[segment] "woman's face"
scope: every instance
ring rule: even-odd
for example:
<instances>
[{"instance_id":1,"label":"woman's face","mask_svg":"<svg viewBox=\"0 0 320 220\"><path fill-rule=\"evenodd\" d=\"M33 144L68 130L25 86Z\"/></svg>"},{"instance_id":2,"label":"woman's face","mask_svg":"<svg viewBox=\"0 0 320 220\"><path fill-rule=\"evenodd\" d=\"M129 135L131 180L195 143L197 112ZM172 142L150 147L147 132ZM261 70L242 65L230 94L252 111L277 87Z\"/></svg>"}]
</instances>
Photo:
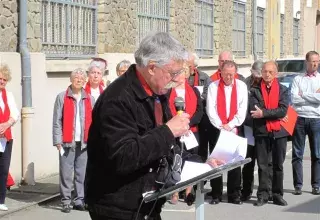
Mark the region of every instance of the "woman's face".
<instances>
[{"instance_id":1,"label":"woman's face","mask_svg":"<svg viewBox=\"0 0 320 220\"><path fill-rule=\"evenodd\" d=\"M103 74L101 70L102 69L96 68L98 67L95 67L91 68L91 69L88 74L88 78L90 85L99 85L101 83Z\"/></svg>"},{"instance_id":2,"label":"woman's face","mask_svg":"<svg viewBox=\"0 0 320 220\"><path fill-rule=\"evenodd\" d=\"M7 82L7 78L5 77L4 76L0 71L0 90L4 89L6 86Z\"/></svg>"}]
</instances>

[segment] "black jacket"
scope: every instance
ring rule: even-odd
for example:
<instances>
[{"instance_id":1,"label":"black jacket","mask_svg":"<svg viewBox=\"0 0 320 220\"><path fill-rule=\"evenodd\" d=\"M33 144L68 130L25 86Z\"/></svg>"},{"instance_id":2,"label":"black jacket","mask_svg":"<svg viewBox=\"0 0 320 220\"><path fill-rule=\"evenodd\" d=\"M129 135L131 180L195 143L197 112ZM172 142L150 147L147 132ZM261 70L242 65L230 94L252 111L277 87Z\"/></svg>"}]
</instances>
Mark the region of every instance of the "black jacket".
<instances>
[{"instance_id":1,"label":"black jacket","mask_svg":"<svg viewBox=\"0 0 320 220\"><path fill-rule=\"evenodd\" d=\"M114 81L101 95L94 106L92 117L92 124L89 131L88 146L88 155L87 170L85 184L85 199L88 204L90 210L110 217L122 219L131 219L137 211L142 199L142 194L152 190L155 184L156 174L160 159L164 156L169 154L171 146L175 143L175 139L169 128L165 125L157 127L154 114L154 98L147 95L136 75L135 65L132 65L127 72ZM162 104L165 122L170 119L171 115L166 96L160 96ZM142 204L140 212L143 215L148 214L152 207L153 203ZM155 207L154 214L155 215L161 212L161 208L165 200L160 198Z\"/></svg>"},{"instance_id":2,"label":"black jacket","mask_svg":"<svg viewBox=\"0 0 320 220\"><path fill-rule=\"evenodd\" d=\"M287 113L289 102L289 98L288 91L287 87L283 86L284 85L279 84L280 89L279 90L279 103L278 108L270 110L266 108L264 102L260 85L258 86L253 86L251 90L250 91L250 97L249 101L250 105L250 111L255 110L255 105L257 105L261 110L262 108L264 117L260 119L253 119L253 132L255 137L259 136L264 137L271 137L278 138L285 137L289 135L287 131L281 126L281 130L276 132L269 133L266 128L266 119L271 120L276 120L281 119L285 117Z\"/></svg>"}]
</instances>

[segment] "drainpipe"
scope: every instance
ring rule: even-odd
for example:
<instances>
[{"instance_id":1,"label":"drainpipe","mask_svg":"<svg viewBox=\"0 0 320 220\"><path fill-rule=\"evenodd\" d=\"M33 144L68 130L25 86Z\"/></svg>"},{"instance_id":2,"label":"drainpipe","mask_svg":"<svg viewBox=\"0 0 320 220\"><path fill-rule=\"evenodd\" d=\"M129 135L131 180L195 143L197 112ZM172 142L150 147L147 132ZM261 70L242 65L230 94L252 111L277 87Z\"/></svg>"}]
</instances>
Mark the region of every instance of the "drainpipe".
<instances>
[{"instance_id":1,"label":"drainpipe","mask_svg":"<svg viewBox=\"0 0 320 220\"><path fill-rule=\"evenodd\" d=\"M252 3L252 45L253 45L252 47L254 59L255 62L258 58L257 53L256 49L257 51L257 0L253 0Z\"/></svg>"},{"instance_id":2,"label":"drainpipe","mask_svg":"<svg viewBox=\"0 0 320 220\"><path fill-rule=\"evenodd\" d=\"M29 147L32 144L31 139L31 132L32 128L31 124L34 112L32 106L31 76L31 67L30 54L28 49L27 40L27 12L28 14L27 0L19 0L20 5L19 24L19 48L21 59L22 81L22 101L21 120L22 126L22 144L21 148L22 160L22 173L21 184L35 185L34 176L34 170L33 164L29 164Z\"/></svg>"}]
</instances>

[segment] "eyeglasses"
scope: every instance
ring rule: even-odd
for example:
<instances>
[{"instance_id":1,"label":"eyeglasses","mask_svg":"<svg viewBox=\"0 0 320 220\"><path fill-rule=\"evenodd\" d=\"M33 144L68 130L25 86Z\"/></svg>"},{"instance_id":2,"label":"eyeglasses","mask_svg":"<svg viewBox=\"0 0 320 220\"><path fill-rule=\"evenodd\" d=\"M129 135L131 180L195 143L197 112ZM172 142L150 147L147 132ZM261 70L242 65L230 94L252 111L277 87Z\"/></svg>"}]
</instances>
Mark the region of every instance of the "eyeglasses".
<instances>
[{"instance_id":1,"label":"eyeglasses","mask_svg":"<svg viewBox=\"0 0 320 220\"><path fill-rule=\"evenodd\" d=\"M185 68L182 68L182 69L175 72L170 71L166 69L165 68L158 65L155 66L158 67L158 68L163 70L169 73L171 77L171 81L173 79L184 72L185 70Z\"/></svg>"}]
</instances>

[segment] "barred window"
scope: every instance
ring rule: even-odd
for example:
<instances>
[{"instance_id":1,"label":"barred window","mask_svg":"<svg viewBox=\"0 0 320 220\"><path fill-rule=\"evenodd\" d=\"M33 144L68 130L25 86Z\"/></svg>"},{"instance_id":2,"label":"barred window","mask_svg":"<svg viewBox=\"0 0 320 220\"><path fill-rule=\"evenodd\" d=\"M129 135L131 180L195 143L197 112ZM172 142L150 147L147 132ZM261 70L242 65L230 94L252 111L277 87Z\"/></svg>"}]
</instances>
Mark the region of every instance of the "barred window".
<instances>
[{"instance_id":1,"label":"barred window","mask_svg":"<svg viewBox=\"0 0 320 220\"><path fill-rule=\"evenodd\" d=\"M299 56L299 21L301 20L294 18L293 25L293 55L295 56Z\"/></svg>"},{"instance_id":2,"label":"barred window","mask_svg":"<svg viewBox=\"0 0 320 220\"><path fill-rule=\"evenodd\" d=\"M246 33L245 28L246 28L245 23L246 7L245 2L237 1L233 1L233 29L232 42L232 46L233 54L237 57L245 57L245 42L246 36L245 38Z\"/></svg>"},{"instance_id":3,"label":"barred window","mask_svg":"<svg viewBox=\"0 0 320 220\"><path fill-rule=\"evenodd\" d=\"M97 0L42 0L42 10L41 14L42 20L41 24L42 36L42 50L48 58L69 58L74 57L79 58L81 57L86 58L94 56L96 54L97 34Z\"/></svg>"},{"instance_id":4,"label":"barred window","mask_svg":"<svg viewBox=\"0 0 320 220\"><path fill-rule=\"evenodd\" d=\"M138 0L138 43L137 41L138 45L140 42L149 32L154 31L168 32L169 30L169 18L170 0Z\"/></svg>"},{"instance_id":5,"label":"barred window","mask_svg":"<svg viewBox=\"0 0 320 220\"><path fill-rule=\"evenodd\" d=\"M264 53L264 8L262 8L258 7L257 10L257 45L257 54L260 59L263 59Z\"/></svg>"},{"instance_id":6,"label":"barred window","mask_svg":"<svg viewBox=\"0 0 320 220\"><path fill-rule=\"evenodd\" d=\"M281 14L280 27L280 57L284 57L284 14Z\"/></svg>"},{"instance_id":7,"label":"barred window","mask_svg":"<svg viewBox=\"0 0 320 220\"><path fill-rule=\"evenodd\" d=\"M214 44L213 33L213 27L214 23L213 10L214 5L213 4L213 0L196 0L195 4L195 50L199 56L200 57L212 57L213 55Z\"/></svg>"}]
</instances>

